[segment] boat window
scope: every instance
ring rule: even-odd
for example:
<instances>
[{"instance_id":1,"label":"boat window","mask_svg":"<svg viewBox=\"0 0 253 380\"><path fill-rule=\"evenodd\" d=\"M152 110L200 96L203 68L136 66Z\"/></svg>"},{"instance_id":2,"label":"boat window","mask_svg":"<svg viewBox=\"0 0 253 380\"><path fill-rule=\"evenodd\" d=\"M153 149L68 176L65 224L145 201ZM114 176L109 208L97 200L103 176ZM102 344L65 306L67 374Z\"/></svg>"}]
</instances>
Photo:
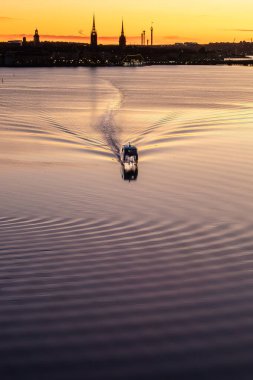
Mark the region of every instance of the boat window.
<instances>
[{"instance_id":1,"label":"boat window","mask_svg":"<svg viewBox=\"0 0 253 380\"><path fill-rule=\"evenodd\" d=\"M129 156L133 156L137 155L137 153L136 149L125 149L125 154Z\"/></svg>"}]
</instances>

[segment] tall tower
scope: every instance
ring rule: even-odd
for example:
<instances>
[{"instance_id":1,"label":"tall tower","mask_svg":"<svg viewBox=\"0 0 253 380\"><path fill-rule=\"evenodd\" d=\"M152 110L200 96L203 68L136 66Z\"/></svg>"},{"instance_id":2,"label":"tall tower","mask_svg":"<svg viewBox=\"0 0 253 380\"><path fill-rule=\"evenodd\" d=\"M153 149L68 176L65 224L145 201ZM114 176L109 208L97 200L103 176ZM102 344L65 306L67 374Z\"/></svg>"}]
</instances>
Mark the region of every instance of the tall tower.
<instances>
[{"instance_id":1,"label":"tall tower","mask_svg":"<svg viewBox=\"0 0 253 380\"><path fill-rule=\"evenodd\" d=\"M122 27L121 34L119 38L119 46L124 47L126 46L126 38L124 34L124 28L123 19L122 22Z\"/></svg>"},{"instance_id":2,"label":"tall tower","mask_svg":"<svg viewBox=\"0 0 253 380\"><path fill-rule=\"evenodd\" d=\"M35 30L34 39L34 45L39 45L40 43L40 35L39 37L38 29Z\"/></svg>"},{"instance_id":3,"label":"tall tower","mask_svg":"<svg viewBox=\"0 0 253 380\"><path fill-rule=\"evenodd\" d=\"M144 29L143 34L143 45L146 45L146 32Z\"/></svg>"},{"instance_id":4,"label":"tall tower","mask_svg":"<svg viewBox=\"0 0 253 380\"><path fill-rule=\"evenodd\" d=\"M153 27L152 25L150 31L151 29L151 46L153 46Z\"/></svg>"},{"instance_id":5,"label":"tall tower","mask_svg":"<svg viewBox=\"0 0 253 380\"><path fill-rule=\"evenodd\" d=\"M90 44L93 47L97 47L97 34L95 26L95 15L93 15L93 24L91 33Z\"/></svg>"}]
</instances>

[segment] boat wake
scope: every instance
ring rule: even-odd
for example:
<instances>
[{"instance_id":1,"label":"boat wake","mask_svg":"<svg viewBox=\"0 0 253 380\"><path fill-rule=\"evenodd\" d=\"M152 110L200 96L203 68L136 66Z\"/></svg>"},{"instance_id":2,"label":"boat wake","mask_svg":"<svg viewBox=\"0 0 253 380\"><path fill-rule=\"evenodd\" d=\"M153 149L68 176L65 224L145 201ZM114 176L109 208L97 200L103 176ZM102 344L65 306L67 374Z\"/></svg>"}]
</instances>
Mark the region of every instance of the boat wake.
<instances>
[{"instance_id":1,"label":"boat wake","mask_svg":"<svg viewBox=\"0 0 253 380\"><path fill-rule=\"evenodd\" d=\"M124 95L122 91L111 82L109 82L113 90L113 94L112 99L109 103L105 112L100 121L96 126L96 128L102 136L105 143L119 162L120 162L120 148L121 144L120 139L120 129L115 120L115 115L122 107L124 100Z\"/></svg>"}]
</instances>

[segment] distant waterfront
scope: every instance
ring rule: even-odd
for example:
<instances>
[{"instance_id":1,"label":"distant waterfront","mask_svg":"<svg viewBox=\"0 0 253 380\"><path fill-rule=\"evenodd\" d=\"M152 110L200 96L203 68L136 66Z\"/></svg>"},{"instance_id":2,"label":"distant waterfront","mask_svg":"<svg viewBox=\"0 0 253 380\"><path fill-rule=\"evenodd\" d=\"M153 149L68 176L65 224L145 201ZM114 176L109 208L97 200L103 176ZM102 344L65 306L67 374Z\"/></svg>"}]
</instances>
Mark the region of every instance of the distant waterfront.
<instances>
[{"instance_id":1,"label":"distant waterfront","mask_svg":"<svg viewBox=\"0 0 253 380\"><path fill-rule=\"evenodd\" d=\"M122 47L115 45L100 45L94 48L87 44L73 43L57 43L43 42L36 45L32 43L28 42L22 45L18 43L0 43L0 66L5 67L52 67L71 66L75 67L80 66L94 67L101 66L133 66L156 65L239 65L237 64L249 65L253 65L253 44L244 42L236 44L222 43L204 45L192 44L179 44L164 46L146 46L130 45Z\"/></svg>"}]
</instances>

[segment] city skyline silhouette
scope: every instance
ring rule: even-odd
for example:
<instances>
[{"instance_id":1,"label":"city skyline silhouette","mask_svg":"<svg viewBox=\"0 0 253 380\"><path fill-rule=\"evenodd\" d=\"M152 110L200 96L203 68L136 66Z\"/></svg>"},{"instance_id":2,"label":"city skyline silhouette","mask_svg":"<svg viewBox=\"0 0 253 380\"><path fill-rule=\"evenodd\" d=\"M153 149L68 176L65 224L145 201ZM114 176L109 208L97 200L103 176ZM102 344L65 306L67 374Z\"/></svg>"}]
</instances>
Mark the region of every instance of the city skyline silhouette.
<instances>
[{"instance_id":1,"label":"city skyline silhouette","mask_svg":"<svg viewBox=\"0 0 253 380\"><path fill-rule=\"evenodd\" d=\"M31 40L33 36L31 32L38 27L42 40L53 41L66 41L89 42L90 36L90 24L93 13L96 13L96 21L100 43L105 44L115 44L118 40L122 16L124 20L125 32L129 44L137 44L143 30L150 30L153 21L155 30L156 44L171 44L179 42L189 42L193 41L199 43L218 42L225 41L230 42L244 40L250 41L253 36L253 28L251 18L253 11L253 4L247 0L243 0L239 3L225 0L206 0L204 4L198 0L193 1L190 5L186 0L182 0L177 3L169 4L163 0L158 0L154 3L145 3L141 1L136 4L131 0L126 4L120 5L114 0L110 0L105 3L100 0L96 0L90 5L84 4L82 0L77 0L74 4L67 0L63 3L58 0L53 2L46 0L42 3L12 0L11 4L5 3L1 6L0 29L0 41L6 41L20 38L24 35ZM113 11L113 20L111 16Z\"/></svg>"}]
</instances>

